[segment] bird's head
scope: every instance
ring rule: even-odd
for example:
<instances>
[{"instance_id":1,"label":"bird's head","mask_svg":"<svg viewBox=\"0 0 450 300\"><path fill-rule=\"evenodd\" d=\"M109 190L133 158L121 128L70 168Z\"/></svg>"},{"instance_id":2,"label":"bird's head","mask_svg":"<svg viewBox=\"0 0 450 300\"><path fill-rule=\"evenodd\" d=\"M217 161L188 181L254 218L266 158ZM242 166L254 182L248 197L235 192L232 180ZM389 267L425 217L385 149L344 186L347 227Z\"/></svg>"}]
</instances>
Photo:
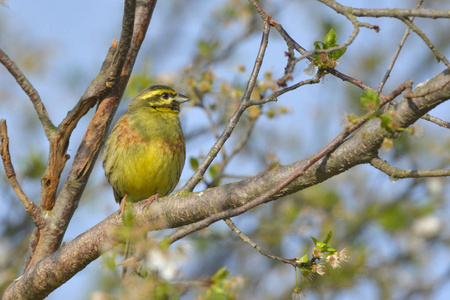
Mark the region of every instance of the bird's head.
<instances>
[{"instance_id":1,"label":"bird's head","mask_svg":"<svg viewBox=\"0 0 450 300\"><path fill-rule=\"evenodd\" d=\"M180 104L189 100L190 99L186 96L177 92L171 88L163 85L154 85L146 89L141 92L130 102L128 110L131 112L141 108L151 108L163 112L173 112L178 113L180 109Z\"/></svg>"}]
</instances>

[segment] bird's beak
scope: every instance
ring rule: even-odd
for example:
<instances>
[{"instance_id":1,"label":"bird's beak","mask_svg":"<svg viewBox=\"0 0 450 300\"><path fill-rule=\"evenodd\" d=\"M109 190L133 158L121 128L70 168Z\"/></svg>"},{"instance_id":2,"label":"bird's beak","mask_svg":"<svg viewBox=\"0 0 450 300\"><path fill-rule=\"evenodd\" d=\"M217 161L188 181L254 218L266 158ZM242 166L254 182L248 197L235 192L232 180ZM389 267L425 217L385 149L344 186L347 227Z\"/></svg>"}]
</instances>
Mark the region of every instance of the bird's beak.
<instances>
[{"instance_id":1,"label":"bird's beak","mask_svg":"<svg viewBox=\"0 0 450 300\"><path fill-rule=\"evenodd\" d=\"M176 95L175 99L177 102L182 103L186 102L190 100L187 96L183 95L184 94L177 93L177 97Z\"/></svg>"}]
</instances>

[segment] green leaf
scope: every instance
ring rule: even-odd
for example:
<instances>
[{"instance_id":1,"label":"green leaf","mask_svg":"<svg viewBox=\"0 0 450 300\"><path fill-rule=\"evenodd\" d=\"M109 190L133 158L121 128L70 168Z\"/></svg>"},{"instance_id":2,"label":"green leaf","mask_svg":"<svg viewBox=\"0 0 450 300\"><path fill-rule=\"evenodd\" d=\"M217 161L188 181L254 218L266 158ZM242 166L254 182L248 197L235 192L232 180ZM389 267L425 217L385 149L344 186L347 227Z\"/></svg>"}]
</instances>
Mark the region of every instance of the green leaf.
<instances>
[{"instance_id":1,"label":"green leaf","mask_svg":"<svg viewBox=\"0 0 450 300\"><path fill-rule=\"evenodd\" d=\"M105 265L108 269L112 270L116 270L117 265L116 264L114 257L111 255L103 255L102 258Z\"/></svg>"},{"instance_id":2,"label":"green leaf","mask_svg":"<svg viewBox=\"0 0 450 300\"><path fill-rule=\"evenodd\" d=\"M380 114L381 123L381 127L388 131L388 132L392 131L391 124L391 118L390 116L386 114L382 114L381 116Z\"/></svg>"},{"instance_id":3,"label":"green leaf","mask_svg":"<svg viewBox=\"0 0 450 300\"><path fill-rule=\"evenodd\" d=\"M315 50L319 50L323 48L322 47L324 46L324 43L320 41L315 41L313 44L315 48Z\"/></svg>"},{"instance_id":4,"label":"green leaf","mask_svg":"<svg viewBox=\"0 0 450 300\"><path fill-rule=\"evenodd\" d=\"M212 178L214 179L217 175L219 169L219 165L217 164L213 164L209 169L209 173Z\"/></svg>"},{"instance_id":5,"label":"green leaf","mask_svg":"<svg viewBox=\"0 0 450 300\"><path fill-rule=\"evenodd\" d=\"M323 251L326 252L331 253L332 254L336 252L337 250L335 248L329 247L325 247L327 248Z\"/></svg>"},{"instance_id":6,"label":"green leaf","mask_svg":"<svg viewBox=\"0 0 450 300\"><path fill-rule=\"evenodd\" d=\"M304 255L295 262L299 263L305 263L309 261L309 257L308 254L306 254Z\"/></svg>"},{"instance_id":7,"label":"green leaf","mask_svg":"<svg viewBox=\"0 0 450 300\"><path fill-rule=\"evenodd\" d=\"M229 273L225 266L222 266L211 278L213 282L217 283L221 281L222 281L228 277Z\"/></svg>"},{"instance_id":8,"label":"green leaf","mask_svg":"<svg viewBox=\"0 0 450 300\"><path fill-rule=\"evenodd\" d=\"M379 104L379 98L376 92L372 90L366 90L366 93L362 93L361 95L360 102L361 107L369 111L373 110L377 108Z\"/></svg>"},{"instance_id":9,"label":"green leaf","mask_svg":"<svg viewBox=\"0 0 450 300\"><path fill-rule=\"evenodd\" d=\"M134 216L132 210L132 206L130 205L126 205L124 206L123 219L123 223L125 227L126 228L130 228L133 226L134 222Z\"/></svg>"},{"instance_id":10,"label":"green leaf","mask_svg":"<svg viewBox=\"0 0 450 300\"><path fill-rule=\"evenodd\" d=\"M330 240L333 234L332 231L330 231L327 236L323 242L326 244L328 244L328 243Z\"/></svg>"},{"instance_id":11,"label":"green leaf","mask_svg":"<svg viewBox=\"0 0 450 300\"><path fill-rule=\"evenodd\" d=\"M319 242L321 241L317 242L316 246L322 249L328 246L327 245L327 244L323 242Z\"/></svg>"},{"instance_id":12,"label":"green leaf","mask_svg":"<svg viewBox=\"0 0 450 300\"><path fill-rule=\"evenodd\" d=\"M191 167L194 171L197 170L198 166L199 168L199 163L198 159L197 159L194 157L190 157L190 163Z\"/></svg>"},{"instance_id":13,"label":"green leaf","mask_svg":"<svg viewBox=\"0 0 450 300\"><path fill-rule=\"evenodd\" d=\"M327 34L324 39L324 43L325 43L324 49L327 49L336 45L337 38L336 34L333 29L330 29L330 30Z\"/></svg>"},{"instance_id":14,"label":"green leaf","mask_svg":"<svg viewBox=\"0 0 450 300\"><path fill-rule=\"evenodd\" d=\"M310 236L313 241L316 247L317 245L317 243L321 242L319 241L315 238L316 237Z\"/></svg>"},{"instance_id":15,"label":"green leaf","mask_svg":"<svg viewBox=\"0 0 450 300\"><path fill-rule=\"evenodd\" d=\"M318 240L315 238L311 236L311 238L314 242L315 246L322 249L327 246L327 244Z\"/></svg>"},{"instance_id":16,"label":"green leaf","mask_svg":"<svg viewBox=\"0 0 450 300\"><path fill-rule=\"evenodd\" d=\"M330 53L329 52L329 57L332 59L336 60L338 59L346 52L347 48L346 47L339 50L334 51Z\"/></svg>"}]
</instances>

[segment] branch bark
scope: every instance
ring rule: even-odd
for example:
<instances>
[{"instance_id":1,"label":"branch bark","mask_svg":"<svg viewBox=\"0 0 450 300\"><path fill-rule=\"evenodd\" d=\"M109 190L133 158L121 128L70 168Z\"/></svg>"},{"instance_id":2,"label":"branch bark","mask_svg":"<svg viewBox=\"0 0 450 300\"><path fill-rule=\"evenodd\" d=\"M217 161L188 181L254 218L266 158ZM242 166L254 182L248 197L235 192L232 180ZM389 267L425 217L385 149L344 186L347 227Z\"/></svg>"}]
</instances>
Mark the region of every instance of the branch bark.
<instances>
[{"instance_id":1,"label":"branch bark","mask_svg":"<svg viewBox=\"0 0 450 300\"><path fill-rule=\"evenodd\" d=\"M39 119L41 122L48 140L52 138L56 130L56 128L51 121L49 117L46 109L37 91L34 87L25 76L19 68L7 55L1 48L0 51L0 61L15 79L24 92L27 94L33 104Z\"/></svg>"},{"instance_id":2,"label":"branch bark","mask_svg":"<svg viewBox=\"0 0 450 300\"><path fill-rule=\"evenodd\" d=\"M349 13L357 17L376 17L374 18L383 17L405 18L409 17L430 18L436 19L437 18L450 18L450 10L423 9L382 9L367 9L355 8L348 6L344 6L333 0L318 0L328 6L337 12L342 14Z\"/></svg>"},{"instance_id":3,"label":"branch bark","mask_svg":"<svg viewBox=\"0 0 450 300\"><path fill-rule=\"evenodd\" d=\"M6 120L2 119L0 121L0 155L2 159L5 170L5 173L10 182L11 186L24 206L26 211L32 219L38 228L42 228L45 221L45 218L42 213L41 209L34 204L28 197L23 190L17 180L16 175L11 159L9 148L9 138L7 133L7 129Z\"/></svg>"},{"instance_id":4,"label":"branch bark","mask_svg":"<svg viewBox=\"0 0 450 300\"><path fill-rule=\"evenodd\" d=\"M292 173L308 162L298 161L289 165L279 166L248 179L196 193L183 192L152 202L151 209L143 202L132 205L132 212L137 226L151 225L152 230L178 227L210 218L211 223L229 217L243 213L239 208L272 189L292 175ZM4 299L41 299L68 280L96 258L123 242L115 232L122 227L122 220L118 213L114 213L103 221L71 241L54 253L41 260L10 285L4 295ZM268 202L324 181L349 169L356 165L369 163L375 158L384 138L394 136L382 129L379 118L375 118L368 121L356 132L332 152L315 163L303 174L282 190L264 201ZM395 108L397 120L402 127L408 127L430 110L450 98L450 70L446 70L410 93L411 98L405 98L398 102Z\"/></svg>"}]
</instances>

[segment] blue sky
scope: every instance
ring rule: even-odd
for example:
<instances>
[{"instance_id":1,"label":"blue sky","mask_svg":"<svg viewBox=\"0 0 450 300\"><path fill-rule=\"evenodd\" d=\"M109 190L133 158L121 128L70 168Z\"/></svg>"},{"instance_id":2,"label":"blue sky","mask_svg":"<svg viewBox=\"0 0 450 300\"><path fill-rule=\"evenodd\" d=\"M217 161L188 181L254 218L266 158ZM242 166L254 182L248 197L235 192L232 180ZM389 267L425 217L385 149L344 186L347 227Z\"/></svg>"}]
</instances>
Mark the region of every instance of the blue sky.
<instances>
[{"instance_id":1,"label":"blue sky","mask_svg":"<svg viewBox=\"0 0 450 300\"><path fill-rule=\"evenodd\" d=\"M122 1L12 1L8 2L9 8L0 7L0 25L4 22L5 30L13 34L2 40L1 48L14 60L13 44L14 34L25 39L28 44L43 45L50 53L44 64L42 74L33 73L28 77L40 94L54 123L58 123L73 106L98 71L108 48L114 38L119 38L123 5ZM312 87L280 98L280 102L292 109L292 113L278 121L282 130L288 130L306 116L312 119L325 107L337 114L313 128L307 121L293 144L301 143L301 149L287 149L275 143L269 147L286 163L303 158L319 150L341 130L342 112L348 108L337 99L343 94L338 89L332 90L340 82L329 77L318 88ZM174 19L171 15L174 1L159 1L141 54L136 64L138 69L145 56L159 45L164 43L164 37L158 34L161 27L170 22L178 22L181 34L186 36L169 51L177 54L152 60L152 71L157 74L176 72L188 62L189 56L182 53L190 53L196 46L195 40L189 40L197 35L208 23L200 17L207 15L213 6L223 1L206 1L191 14ZM24 125L21 116L23 109L31 110L31 105L25 94L13 87L16 101L5 107L0 101L0 117L5 117L10 125L11 149L14 158L25 154L31 146L46 150L46 140L43 134L27 134L23 132ZM427 72L411 72L410 61L423 58L428 51L421 40L412 36L407 44L412 50L399 57L400 68L395 68L391 78L386 87L387 91L413 76L417 84L444 69L442 64L430 64ZM398 24L398 20L373 19L365 21L382 25L380 34L362 28L366 36L362 35L348 51L348 57L356 56L358 52L371 51L375 45L380 45L380 51L392 53L391 48L396 48L396 43L389 43L391 38L399 40L403 32L403 27L392 27ZM95 224L117 209L109 190L105 190L97 202L81 205L76 213L65 238L69 240ZM311 12L318 5L313 1L304 1L311 10L298 12L299 3L289 3L277 20L284 25L288 32L296 32L297 28L307 29L294 37L306 46L321 38L314 35L314 30L308 30L314 23ZM91 290L91 276L100 269L99 263L93 263L77 275L67 284L52 293L48 299L80 299L83 295L81 287ZM244 64L249 69L256 54L260 39L259 35L239 48L238 54L230 59L230 67L220 70L222 76L236 76L235 65ZM279 38L274 38L268 49L263 69L276 69L280 76L285 58L281 55L285 49ZM352 74L361 74L359 61L346 60L341 69ZM184 116L183 121L188 131L197 122L199 112L192 110ZM76 142L80 138L89 118L85 118L74 135L69 154L75 154ZM104 181L102 168L98 164L92 176L93 185L101 185ZM351 27L341 16L342 25L340 37L341 43L350 33ZM0 78L4 84L14 86L15 81L4 71L0 71ZM443 118L448 115L449 108L447 103L432 113ZM188 147L188 155L196 155L203 150L198 142ZM377 84L384 73L380 72L363 79L372 84ZM258 166L247 164L244 173L251 174L259 171ZM274 125L269 121L261 122L258 133L263 134L265 129ZM378 172L374 180L383 180L382 186L390 186L391 182ZM306 67L306 63L298 66L295 75L299 78L305 78L300 66ZM372 4L381 7L389 5L389 1L378 1ZM411 1L398 1L400 6L411 7ZM202 141L205 151L214 140ZM366 293L371 290L370 284L366 283L361 287ZM181 180L188 178L190 171L187 167ZM351 4L355 1L342 1L343 4ZM14 136L26 136L18 141ZM129 99L124 99L123 110ZM31 190L36 187L24 185ZM330 18L334 15L329 9ZM238 161L236 166L244 162ZM399 187L404 183L398 182Z\"/></svg>"}]
</instances>

